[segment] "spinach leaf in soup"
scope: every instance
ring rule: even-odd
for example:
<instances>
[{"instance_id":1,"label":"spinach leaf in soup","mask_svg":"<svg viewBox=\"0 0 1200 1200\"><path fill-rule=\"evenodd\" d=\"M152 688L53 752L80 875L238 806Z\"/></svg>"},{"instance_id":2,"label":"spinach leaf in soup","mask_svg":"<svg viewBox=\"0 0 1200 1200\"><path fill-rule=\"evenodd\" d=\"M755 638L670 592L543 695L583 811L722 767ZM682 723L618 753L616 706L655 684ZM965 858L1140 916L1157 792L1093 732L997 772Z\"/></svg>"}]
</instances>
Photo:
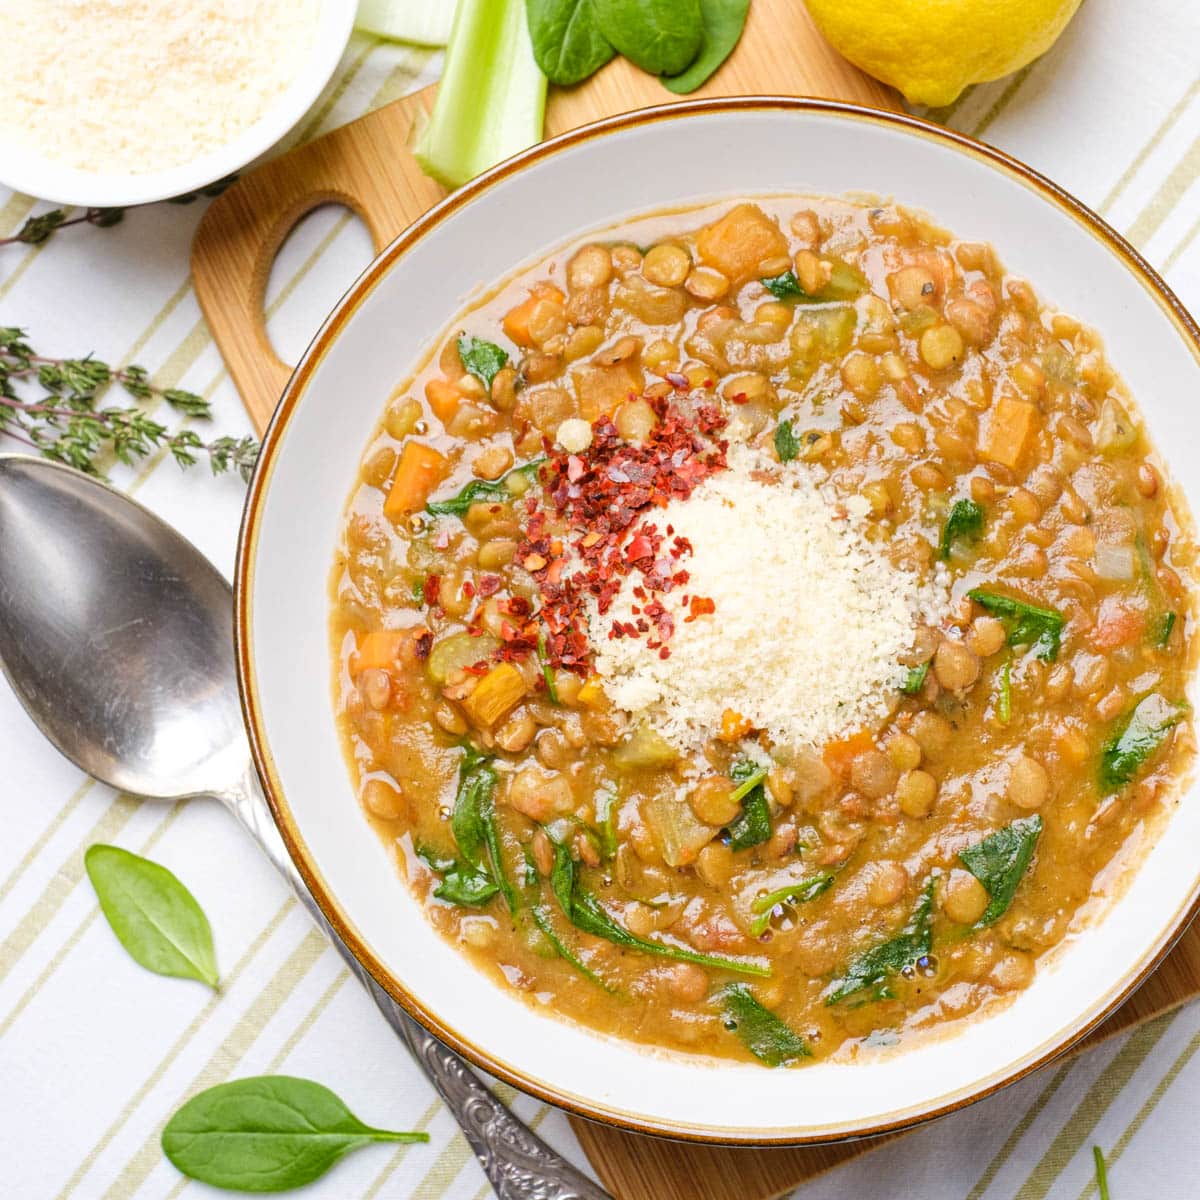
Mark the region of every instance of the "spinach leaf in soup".
<instances>
[{"instance_id":1,"label":"spinach leaf in soup","mask_svg":"<svg viewBox=\"0 0 1200 1200\"><path fill-rule=\"evenodd\" d=\"M891 976L914 967L921 958L930 953L932 942L932 912L936 877L931 876L924 886L917 904L907 923L895 936L862 952L851 961L843 974L832 981L825 993L825 1003L831 1005L850 998L870 989L874 994L867 999L882 998L886 992L886 983Z\"/></svg>"},{"instance_id":2,"label":"spinach leaf in soup","mask_svg":"<svg viewBox=\"0 0 1200 1200\"><path fill-rule=\"evenodd\" d=\"M776 908L782 905L795 905L810 902L824 893L832 884L835 878L835 871L820 871L806 878L758 897L751 903L751 912L755 914L750 926L751 936L759 937L767 928Z\"/></svg>"},{"instance_id":3,"label":"spinach leaf in soup","mask_svg":"<svg viewBox=\"0 0 1200 1200\"><path fill-rule=\"evenodd\" d=\"M1161 616L1156 624L1153 640L1153 644L1156 648L1163 649L1167 648L1177 621L1177 614L1173 611L1168 611Z\"/></svg>"},{"instance_id":4,"label":"spinach leaf in soup","mask_svg":"<svg viewBox=\"0 0 1200 1200\"><path fill-rule=\"evenodd\" d=\"M1061 636L1066 623L1063 615L1055 610L1041 608L984 588L976 588L968 592L968 596L1005 625L1008 646L1029 645L1042 662L1053 662L1061 649Z\"/></svg>"},{"instance_id":5,"label":"spinach leaf in soup","mask_svg":"<svg viewBox=\"0 0 1200 1200\"><path fill-rule=\"evenodd\" d=\"M513 497L508 481L519 476L531 481L536 479L538 470L547 459L542 456L513 468L497 480L474 479L455 496L445 501L431 501L426 504L426 511L432 515L449 515L462 517L474 503L494 499L508 500Z\"/></svg>"},{"instance_id":6,"label":"spinach leaf in soup","mask_svg":"<svg viewBox=\"0 0 1200 1200\"><path fill-rule=\"evenodd\" d=\"M489 800L494 794L497 784L497 774L485 758L467 746L460 767L458 784L451 819L451 829L460 853L465 860L474 865L480 865L487 844L486 815Z\"/></svg>"},{"instance_id":7,"label":"spinach leaf in soup","mask_svg":"<svg viewBox=\"0 0 1200 1200\"><path fill-rule=\"evenodd\" d=\"M613 994L617 990L607 983L599 976L564 942L555 929L549 912L544 906L534 905L530 910L533 921L556 953L560 957L582 975L608 992Z\"/></svg>"},{"instance_id":8,"label":"spinach leaf in soup","mask_svg":"<svg viewBox=\"0 0 1200 1200\"><path fill-rule=\"evenodd\" d=\"M415 852L440 879L433 893L436 898L462 907L481 907L501 890L493 880L487 868L459 860L443 854L435 848L425 844L414 847Z\"/></svg>"},{"instance_id":9,"label":"spinach leaf in soup","mask_svg":"<svg viewBox=\"0 0 1200 1200\"><path fill-rule=\"evenodd\" d=\"M650 74L672 76L682 74L696 58L701 48L703 29L700 0L592 0L595 16L601 33L621 54Z\"/></svg>"},{"instance_id":10,"label":"spinach leaf in soup","mask_svg":"<svg viewBox=\"0 0 1200 1200\"><path fill-rule=\"evenodd\" d=\"M781 463L787 463L796 459L800 451L800 443L795 433L792 421L781 420L778 424L774 436L774 446L778 457Z\"/></svg>"},{"instance_id":11,"label":"spinach leaf in soup","mask_svg":"<svg viewBox=\"0 0 1200 1200\"><path fill-rule=\"evenodd\" d=\"M170 1118L160 1138L165 1156L183 1175L218 1188L258 1192L274 1192L298 1188L319 1178L349 1152L374 1142L407 1143L428 1142L427 1132L399 1132L373 1128L361 1122L331 1090L310 1080L283 1075L254 1077L219 1084L192 1097Z\"/></svg>"},{"instance_id":12,"label":"spinach leaf in soup","mask_svg":"<svg viewBox=\"0 0 1200 1200\"><path fill-rule=\"evenodd\" d=\"M568 920L582 931L604 939L617 945L647 954L740 974L769 977L772 969L753 959L741 959L701 953L682 946L645 939L633 934L617 921L579 880L574 863L566 846L556 843L554 862L551 877L551 889Z\"/></svg>"},{"instance_id":13,"label":"spinach leaf in soup","mask_svg":"<svg viewBox=\"0 0 1200 1200\"><path fill-rule=\"evenodd\" d=\"M919 665L908 668L906 677L900 685L900 691L906 695L914 695L920 692L924 685L930 669L930 660Z\"/></svg>"},{"instance_id":14,"label":"spinach leaf in soup","mask_svg":"<svg viewBox=\"0 0 1200 1200\"><path fill-rule=\"evenodd\" d=\"M159 975L198 980L216 989L218 978L212 932L208 919L191 893L173 873L161 865L116 846L96 844L89 847L83 861L106 920L123 947L139 965Z\"/></svg>"},{"instance_id":15,"label":"spinach leaf in soup","mask_svg":"<svg viewBox=\"0 0 1200 1200\"><path fill-rule=\"evenodd\" d=\"M1171 703L1158 693L1151 693L1143 698L1129 715L1124 718L1102 749L1099 774L1102 791L1106 794L1115 792L1132 782L1155 753L1163 745L1172 729L1183 719L1184 705Z\"/></svg>"},{"instance_id":16,"label":"spinach leaf in soup","mask_svg":"<svg viewBox=\"0 0 1200 1200\"><path fill-rule=\"evenodd\" d=\"M711 77L735 48L743 31L749 7L749 0L700 0L702 24L702 38L700 50L692 64L681 74L663 78L663 85L675 94L686 94L698 88Z\"/></svg>"},{"instance_id":17,"label":"spinach leaf in soup","mask_svg":"<svg viewBox=\"0 0 1200 1200\"><path fill-rule=\"evenodd\" d=\"M526 14L534 56L539 67L551 82L561 86L570 86L586 79L613 57L617 52L601 31L597 22L592 0L526 0Z\"/></svg>"},{"instance_id":18,"label":"spinach leaf in soup","mask_svg":"<svg viewBox=\"0 0 1200 1200\"><path fill-rule=\"evenodd\" d=\"M748 759L742 759L735 764L730 773L731 778L739 785L733 792L731 798L742 804L742 811L729 827L729 845L731 850L738 851L764 843L770 839L772 831L770 811L763 784L769 769L759 765Z\"/></svg>"},{"instance_id":19,"label":"spinach leaf in soup","mask_svg":"<svg viewBox=\"0 0 1200 1200\"><path fill-rule=\"evenodd\" d=\"M982 535L984 523L984 510L981 505L970 499L960 499L954 503L943 527L940 541L939 552L941 560L949 560L954 544L959 541L976 541Z\"/></svg>"},{"instance_id":20,"label":"spinach leaf in soup","mask_svg":"<svg viewBox=\"0 0 1200 1200\"><path fill-rule=\"evenodd\" d=\"M757 1000L746 984L734 983L725 988L720 995L725 1028L736 1034L750 1053L770 1067L783 1066L812 1055L803 1038Z\"/></svg>"},{"instance_id":21,"label":"spinach leaf in soup","mask_svg":"<svg viewBox=\"0 0 1200 1200\"><path fill-rule=\"evenodd\" d=\"M478 379L490 390L495 377L508 361L508 354L496 344L479 338L463 335L458 338L457 345L460 359L464 368Z\"/></svg>"},{"instance_id":22,"label":"spinach leaf in soup","mask_svg":"<svg viewBox=\"0 0 1200 1200\"><path fill-rule=\"evenodd\" d=\"M966 868L984 887L990 898L989 904L974 927L981 928L992 924L1006 912L1032 860L1043 826L1041 815L1035 815L1015 821L961 851L959 857Z\"/></svg>"}]
</instances>

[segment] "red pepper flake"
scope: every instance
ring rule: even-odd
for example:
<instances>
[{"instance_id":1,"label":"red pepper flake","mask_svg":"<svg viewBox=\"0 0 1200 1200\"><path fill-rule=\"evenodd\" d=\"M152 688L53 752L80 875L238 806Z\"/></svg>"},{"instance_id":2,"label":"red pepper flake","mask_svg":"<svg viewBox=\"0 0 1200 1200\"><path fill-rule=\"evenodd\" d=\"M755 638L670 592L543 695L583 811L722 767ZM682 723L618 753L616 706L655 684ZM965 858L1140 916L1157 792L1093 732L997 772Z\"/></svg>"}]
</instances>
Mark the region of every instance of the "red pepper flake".
<instances>
[{"instance_id":1,"label":"red pepper flake","mask_svg":"<svg viewBox=\"0 0 1200 1200\"><path fill-rule=\"evenodd\" d=\"M695 596L690 599L689 615L684 618L685 623L690 623L702 615L707 615L715 612L715 602L710 598Z\"/></svg>"},{"instance_id":2,"label":"red pepper flake","mask_svg":"<svg viewBox=\"0 0 1200 1200\"><path fill-rule=\"evenodd\" d=\"M415 655L418 660L424 660L428 658L430 654L433 642L433 634L429 629L424 629L417 634L414 640L414 651Z\"/></svg>"},{"instance_id":3,"label":"red pepper flake","mask_svg":"<svg viewBox=\"0 0 1200 1200\"><path fill-rule=\"evenodd\" d=\"M423 586L423 597L426 604L432 606L437 603L441 579L441 575L432 574L426 577Z\"/></svg>"},{"instance_id":4,"label":"red pepper flake","mask_svg":"<svg viewBox=\"0 0 1200 1200\"><path fill-rule=\"evenodd\" d=\"M478 593L480 597L487 597L496 593L500 588L502 581L499 576L487 574L480 577L478 584Z\"/></svg>"},{"instance_id":5,"label":"red pepper flake","mask_svg":"<svg viewBox=\"0 0 1200 1200\"><path fill-rule=\"evenodd\" d=\"M469 580L463 582L462 587L462 594L469 599L473 598L476 593L476 586Z\"/></svg>"},{"instance_id":6,"label":"red pepper flake","mask_svg":"<svg viewBox=\"0 0 1200 1200\"><path fill-rule=\"evenodd\" d=\"M589 660L587 609L593 603L601 614L607 614L626 577L639 577L635 594L645 609L636 620L610 623L609 638L655 636L652 652L663 653L662 643L673 635L675 622L658 598L685 584L690 576L677 561L693 549L671 526L665 536L653 520L655 511L678 499L685 499L710 475L726 468L727 442L720 437L726 421L717 406L693 398L646 397L659 421L645 442L633 444L622 439L608 415L592 423L593 440L584 454L557 452L547 443L547 460L540 473L541 497L527 496L525 537L517 552L517 561L537 579L540 604L536 621L530 624L533 642L543 633L548 664L586 673ZM505 642L499 654L509 658L528 635L523 629L519 638ZM691 387L681 374L679 391Z\"/></svg>"}]
</instances>

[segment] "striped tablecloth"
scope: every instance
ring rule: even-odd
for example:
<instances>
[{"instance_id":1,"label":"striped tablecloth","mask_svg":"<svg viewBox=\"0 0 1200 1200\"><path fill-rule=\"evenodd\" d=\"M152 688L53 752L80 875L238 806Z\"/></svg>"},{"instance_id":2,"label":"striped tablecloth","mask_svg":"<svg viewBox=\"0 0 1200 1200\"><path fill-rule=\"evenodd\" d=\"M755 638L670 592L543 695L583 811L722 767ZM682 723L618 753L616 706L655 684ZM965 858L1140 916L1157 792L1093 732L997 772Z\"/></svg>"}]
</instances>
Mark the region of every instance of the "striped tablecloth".
<instances>
[{"instance_id":1,"label":"striped tablecloth","mask_svg":"<svg viewBox=\"0 0 1200 1200\"><path fill-rule=\"evenodd\" d=\"M91 783L49 749L0 683L0 1192L14 1200L198 1196L207 1190L180 1178L158 1151L161 1124L186 1097L219 1081L249 1074L287 1072L323 1080L369 1123L430 1131L429 1146L370 1148L349 1158L307 1194L332 1200L375 1197L483 1198L488 1187L456 1127L340 964L245 836L216 803L140 804ZM1089 0L1060 43L1042 61L1008 80L975 89L940 118L1003 147L1061 182L1132 239L1193 309L1200 312L1200 6L1176 0ZM800 1190L798 1200L1069 1198L1092 1196L1091 1145L1105 1148L1115 1200L1184 1200L1200 1194L1195 1112L1200 1103L1200 1006L1192 1006L888 1146ZM204 202L134 210L114 229L65 229L42 247L0 246L0 324L25 326L42 352L145 363L159 380L210 396L221 432L246 433L248 423L197 308L188 277L188 247ZM115 944L83 873L83 850L95 841L115 843L166 863L186 881L211 916L223 978L220 993L141 972ZM272 335L286 358L298 354L318 321L370 255L366 234L347 214L329 210L311 217L282 251L269 290ZM234 478L187 477L162 457L112 477L192 538L221 568L230 570L243 488ZM334 80L293 140L325 131L435 78L439 58L356 34ZM518 1111L573 1158L581 1157L564 1117L524 1097L512 1098ZM45 205L0 189L0 237Z\"/></svg>"}]
</instances>

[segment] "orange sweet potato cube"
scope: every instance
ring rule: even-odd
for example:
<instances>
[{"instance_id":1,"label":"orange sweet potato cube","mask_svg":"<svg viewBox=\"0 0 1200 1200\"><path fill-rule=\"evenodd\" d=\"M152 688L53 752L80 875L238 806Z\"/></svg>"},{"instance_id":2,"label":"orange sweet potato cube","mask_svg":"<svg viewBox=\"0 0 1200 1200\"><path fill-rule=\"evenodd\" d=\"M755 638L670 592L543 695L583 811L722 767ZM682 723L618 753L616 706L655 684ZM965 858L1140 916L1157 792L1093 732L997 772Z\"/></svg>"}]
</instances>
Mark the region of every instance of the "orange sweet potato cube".
<instances>
[{"instance_id":1,"label":"orange sweet potato cube","mask_svg":"<svg viewBox=\"0 0 1200 1200\"><path fill-rule=\"evenodd\" d=\"M1027 447L1036 427L1038 411L1033 404L1003 395L997 402L980 444L980 452L983 457L1012 469L1016 467Z\"/></svg>"},{"instance_id":2,"label":"orange sweet potato cube","mask_svg":"<svg viewBox=\"0 0 1200 1200\"><path fill-rule=\"evenodd\" d=\"M716 269L736 283L743 282L756 274L761 263L788 255L788 242L776 223L756 205L744 203L736 206L718 220L698 231L696 246L699 258L703 263Z\"/></svg>"}]
</instances>

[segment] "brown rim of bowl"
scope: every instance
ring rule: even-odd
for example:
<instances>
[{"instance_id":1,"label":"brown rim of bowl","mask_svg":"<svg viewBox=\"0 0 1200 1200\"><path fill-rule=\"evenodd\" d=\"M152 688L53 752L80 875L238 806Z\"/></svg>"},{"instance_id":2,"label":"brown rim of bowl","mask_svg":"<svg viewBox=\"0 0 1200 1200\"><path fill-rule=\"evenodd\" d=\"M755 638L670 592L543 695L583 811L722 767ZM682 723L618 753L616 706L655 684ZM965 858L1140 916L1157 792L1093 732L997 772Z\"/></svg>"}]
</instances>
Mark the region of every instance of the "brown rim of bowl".
<instances>
[{"instance_id":1,"label":"brown rim of bowl","mask_svg":"<svg viewBox=\"0 0 1200 1200\"><path fill-rule=\"evenodd\" d=\"M375 981L419 1023L474 1064L524 1092L581 1117L633 1132L680 1140L742 1147L811 1145L867 1137L908 1128L965 1107L1032 1073L1081 1041L1118 1008L1160 963L1200 909L1200 874L1190 896L1158 934L1151 949L1093 1009L1091 1014L1047 1039L1011 1067L915 1109L892 1112L870 1124L827 1130L683 1128L621 1111L605 1110L586 1098L564 1093L496 1058L445 1024L397 981L363 941L315 867L286 802L262 728L250 646L250 581L261 509L281 439L317 364L369 293L407 249L435 227L521 169L570 147L633 127L700 114L746 111L780 111L835 116L887 126L964 152L1009 175L1065 212L1126 265L1175 325L1200 363L1200 329L1175 294L1129 242L1068 192L1015 158L972 138L907 114L837 101L781 96L704 99L671 103L613 116L562 134L508 159L454 192L413 223L373 260L341 299L313 339L293 373L265 433L257 469L250 484L238 540L235 576L235 636L239 690L254 762L276 825L296 866L327 919Z\"/></svg>"}]
</instances>

